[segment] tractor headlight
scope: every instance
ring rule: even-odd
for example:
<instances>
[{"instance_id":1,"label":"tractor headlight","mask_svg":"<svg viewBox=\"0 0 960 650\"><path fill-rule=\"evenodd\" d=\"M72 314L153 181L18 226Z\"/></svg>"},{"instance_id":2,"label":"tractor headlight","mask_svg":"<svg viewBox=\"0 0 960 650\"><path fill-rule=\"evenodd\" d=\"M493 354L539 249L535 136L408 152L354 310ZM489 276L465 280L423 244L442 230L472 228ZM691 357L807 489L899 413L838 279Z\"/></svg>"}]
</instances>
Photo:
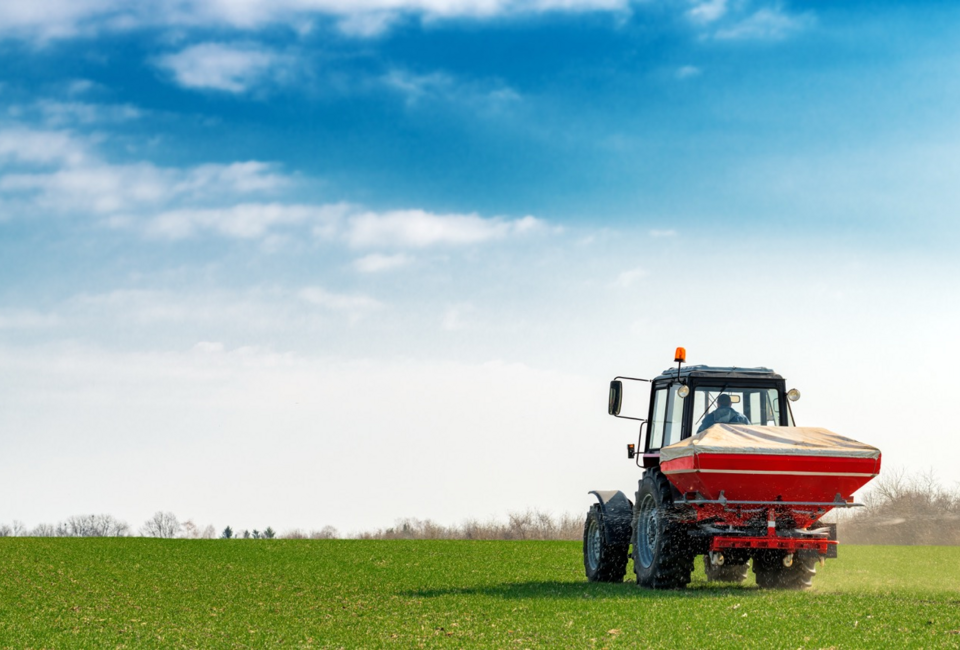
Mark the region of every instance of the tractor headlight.
<instances>
[{"instance_id":1,"label":"tractor headlight","mask_svg":"<svg viewBox=\"0 0 960 650\"><path fill-rule=\"evenodd\" d=\"M681 385L677 392L677 395L682 398L684 398L688 396L690 392L689 386L685 385Z\"/></svg>"},{"instance_id":2,"label":"tractor headlight","mask_svg":"<svg viewBox=\"0 0 960 650\"><path fill-rule=\"evenodd\" d=\"M788 390L786 397L792 402L795 402L799 400L801 396L800 391L795 388Z\"/></svg>"}]
</instances>

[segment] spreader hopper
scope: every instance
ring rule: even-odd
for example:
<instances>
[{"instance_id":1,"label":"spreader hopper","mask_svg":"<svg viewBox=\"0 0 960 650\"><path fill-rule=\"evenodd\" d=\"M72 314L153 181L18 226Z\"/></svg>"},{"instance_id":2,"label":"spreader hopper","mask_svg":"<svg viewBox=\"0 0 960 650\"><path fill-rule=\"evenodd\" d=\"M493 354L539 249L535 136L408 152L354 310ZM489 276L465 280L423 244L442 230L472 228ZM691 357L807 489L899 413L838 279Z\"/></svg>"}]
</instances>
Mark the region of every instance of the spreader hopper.
<instances>
[{"instance_id":1,"label":"spreader hopper","mask_svg":"<svg viewBox=\"0 0 960 650\"><path fill-rule=\"evenodd\" d=\"M879 474L881 459L881 450L821 428L717 424L698 434L662 449L660 459L662 471L681 493L709 500L752 502L825 503L850 501L854 492Z\"/></svg>"}]
</instances>

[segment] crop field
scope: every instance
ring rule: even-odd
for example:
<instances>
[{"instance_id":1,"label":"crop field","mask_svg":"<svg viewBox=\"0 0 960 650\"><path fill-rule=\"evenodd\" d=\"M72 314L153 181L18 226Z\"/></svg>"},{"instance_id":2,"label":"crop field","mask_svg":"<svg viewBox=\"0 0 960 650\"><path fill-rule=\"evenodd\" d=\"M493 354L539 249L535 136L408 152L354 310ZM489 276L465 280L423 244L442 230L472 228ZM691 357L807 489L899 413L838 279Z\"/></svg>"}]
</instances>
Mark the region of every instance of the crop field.
<instances>
[{"instance_id":1,"label":"crop field","mask_svg":"<svg viewBox=\"0 0 960 650\"><path fill-rule=\"evenodd\" d=\"M580 544L573 542L298 540L193 540L0 538L0 648L97 647L471 647L526 648L530 647L771 648L960 647L960 547L842 547L840 557L819 568L813 591L799 593L758 591L751 576L743 586L729 587L706 582L700 566L687 591L655 592L638 589L635 584L588 584L583 577Z\"/></svg>"}]
</instances>

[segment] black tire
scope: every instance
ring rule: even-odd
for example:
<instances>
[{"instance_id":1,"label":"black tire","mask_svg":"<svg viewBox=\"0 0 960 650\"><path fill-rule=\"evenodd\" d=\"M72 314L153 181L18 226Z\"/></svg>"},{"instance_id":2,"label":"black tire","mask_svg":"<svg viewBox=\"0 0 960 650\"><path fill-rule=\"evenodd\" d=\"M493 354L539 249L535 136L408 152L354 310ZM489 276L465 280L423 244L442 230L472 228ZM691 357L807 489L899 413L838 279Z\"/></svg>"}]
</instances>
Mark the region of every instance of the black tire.
<instances>
[{"instance_id":1,"label":"black tire","mask_svg":"<svg viewBox=\"0 0 960 650\"><path fill-rule=\"evenodd\" d=\"M644 587L656 589L682 589L690 582L694 556L690 548L686 527L676 522L670 484L658 468L652 468L646 472L640 483L636 498L632 533L634 569L638 584Z\"/></svg>"},{"instance_id":2,"label":"black tire","mask_svg":"<svg viewBox=\"0 0 960 650\"><path fill-rule=\"evenodd\" d=\"M626 567L628 556L628 544L622 544L616 545L607 543L604 529L603 514L599 504L595 504L589 509L584 526L584 538L583 545L584 565L587 578L591 582L622 582L626 573Z\"/></svg>"},{"instance_id":3,"label":"black tire","mask_svg":"<svg viewBox=\"0 0 960 650\"><path fill-rule=\"evenodd\" d=\"M703 556L705 573L708 581L724 582L731 583L742 583L748 575L749 567L748 563L738 564L725 564L718 566L711 562L709 554Z\"/></svg>"},{"instance_id":4,"label":"black tire","mask_svg":"<svg viewBox=\"0 0 960 650\"><path fill-rule=\"evenodd\" d=\"M760 554L753 559L753 567L757 584L761 589L806 590L811 588L819 557L816 551L800 551L795 553L792 565L788 568L783 565L784 552L768 552Z\"/></svg>"}]
</instances>

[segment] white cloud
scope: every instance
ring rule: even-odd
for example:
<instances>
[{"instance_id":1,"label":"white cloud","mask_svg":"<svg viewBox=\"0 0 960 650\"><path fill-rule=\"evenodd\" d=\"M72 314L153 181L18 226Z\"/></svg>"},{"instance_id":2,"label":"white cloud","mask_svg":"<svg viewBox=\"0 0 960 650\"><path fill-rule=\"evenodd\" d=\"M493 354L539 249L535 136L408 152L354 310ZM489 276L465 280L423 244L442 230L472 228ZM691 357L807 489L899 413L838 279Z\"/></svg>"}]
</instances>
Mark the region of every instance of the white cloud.
<instances>
[{"instance_id":1,"label":"white cloud","mask_svg":"<svg viewBox=\"0 0 960 650\"><path fill-rule=\"evenodd\" d=\"M90 36L102 31L131 29L141 27L233 28L241 30L251 30L275 24L283 24L299 27L312 17L328 17L334 19L345 34L363 37L377 36L405 15L430 20L466 18L485 19L501 16L537 14L547 12L623 12L629 9L632 0L241 0L161 0L151 3L133 3L122 0L7 0L0 4L0 35L44 40L80 36Z\"/></svg>"},{"instance_id":2,"label":"white cloud","mask_svg":"<svg viewBox=\"0 0 960 650\"><path fill-rule=\"evenodd\" d=\"M59 164L78 165L85 162L89 156L86 144L67 132L38 130L21 127L0 130L0 163L5 161L34 164Z\"/></svg>"},{"instance_id":3,"label":"white cloud","mask_svg":"<svg viewBox=\"0 0 960 650\"><path fill-rule=\"evenodd\" d=\"M124 4L122 0L47 0L41 3L29 0L7 0L0 4L0 33L44 39L72 37L90 28L90 23L107 24L115 13L121 10Z\"/></svg>"},{"instance_id":4,"label":"white cloud","mask_svg":"<svg viewBox=\"0 0 960 650\"><path fill-rule=\"evenodd\" d=\"M421 210L374 212L347 203L303 204L251 200L259 195L272 195L293 185L292 178L277 171L275 165L259 161L243 161L227 164L206 164L184 169L159 167L147 162L112 164L100 160L89 144L66 131L46 131L23 128L0 129L0 217L54 213L96 218L109 227L138 230L149 237L177 240L208 234L243 239L260 239L268 251L282 248L294 228L320 239L342 241L354 248L421 248L433 246L479 244L552 229L535 217L527 216L517 219L485 218L475 214L436 214ZM412 261L405 255L380 255L364 256L353 263L358 271L369 273L398 268Z\"/></svg>"},{"instance_id":5,"label":"white cloud","mask_svg":"<svg viewBox=\"0 0 960 650\"><path fill-rule=\"evenodd\" d=\"M614 285L623 288L628 288L649 275L648 271L642 268L638 267L621 272L618 276Z\"/></svg>"},{"instance_id":6,"label":"white cloud","mask_svg":"<svg viewBox=\"0 0 960 650\"><path fill-rule=\"evenodd\" d=\"M104 124L113 125L143 118L144 111L130 104L113 105L92 103L80 101L67 101L41 100L32 104L11 106L7 112L11 116L21 120L28 116L51 128L58 128ZM67 94L72 94L68 89Z\"/></svg>"},{"instance_id":7,"label":"white cloud","mask_svg":"<svg viewBox=\"0 0 960 650\"><path fill-rule=\"evenodd\" d=\"M225 345L221 342L200 341L193 348L194 351L207 354L213 354L222 353L225 349Z\"/></svg>"},{"instance_id":8,"label":"white cloud","mask_svg":"<svg viewBox=\"0 0 960 650\"><path fill-rule=\"evenodd\" d=\"M698 76L702 74L702 70L698 67L689 65L685 65L677 69L676 74L677 79L686 79Z\"/></svg>"},{"instance_id":9,"label":"white cloud","mask_svg":"<svg viewBox=\"0 0 960 650\"><path fill-rule=\"evenodd\" d=\"M226 208L208 209L184 209L165 212L149 220L144 230L149 236L173 239L187 238L204 231L242 239L260 238L276 227L309 224L316 233L326 233L331 236L338 221L347 207L338 204L323 206L271 204L241 204Z\"/></svg>"},{"instance_id":10,"label":"white cloud","mask_svg":"<svg viewBox=\"0 0 960 650\"><path fill-rule=\"evenodd\" d=\"M365 273L376 273L384 271L393 270L407 265L413 260L410 256L403 254L385 255L377 253L373 253L360 258L354 261L353 266L359 271Z\"/></svg>"},{"instance_id":11,"label":"white cloud","mask_svg":"<svg viewBox=\"0 0 960 650\"><path fill-rule=\"evenodd\" d=\"M522 100L521 94L498 80L474 81L463 81L445 72L437 71L426 74L417 74L403 69L393 69L381 78L381 82L388 88L402 95L408 104L413 105L426 101L437 101L466 106L480 113L498 114Z\"/></svg>"},{"instance_id":12,"label":"white cloud","mask_svg":"<svg viewBox=\"0 0 960 650\"><path fill-rule=\"evenodd\" d=\"M439 215L419 210L389 211L381 214L369 212L350 217L347 226L346 239L350 245L357 248L372 247L402 247L421 248L438 245L463 245L483 243L533 231L544 227L543 222L529 215L513 221L500 218L484 218L474 214L462 215Z\"/></svg>"},{"instance_id":13,"label":"white cloud","mask_svg":"<svg viewBox=\"0 0 960 650\"><path fill-rule=\"evenodd\" d=\"M386 11L370 11L343 16L337 23L340 31L347 35L366 38L378 36L389 30L398 19L398 15L394 12Z\"/></svg>"},{"instance_id":14,"label":"white cloud","mask_svg":"<svg viewBox=\"0 0 960 650\"><path fill-rule=\"evenodd\" d=\"M226 341L235 336L257 339L262 332L271 338L294 332L305 332L312 336L321 331L329 333L342 325L354 325L359 318L385 307L381 302L365 295L337 292L318 287L281 287L272 285L251 287L241 290L206 290L190 287L174 290L122 289L100 293L82 293L60 303L51 313L42 315L48 329L71 339L83 338L110 340L114 331L135 332L156 344L170 334L181 346L185 337L191 346L197 341ZM209 345L200 347L210 352Z\"/></svg>"},{"instance_id":15,"label":"white cloud","mask_svg":"<svg viewBox=\"0 0 960 650\"><path fill-rule=\"evenodd\" d=\"M210 191L240 193L271 192L286 187L291 183L289 178L275 172L275 165L258 161L245 161L228 164L205 164L189 169L172 189L178 193L206 193Z\"/></svg>"},{"instance_id":16,"label":"white cloud","mask_svg":"<svg viewBox=\"0 0 960 650\"><path fill-rule=\"evenodd\" d=\"M673 237L677 235L676 231L672 229L654 229L649 231L650 236L657 238L669 237Z\"/></svg>"},{"instance_id":17,"label":"white cloud","mask_svg":"<svg viewBox=\"0 0 960 650\"><path fill-rule=\"evenodd\" d=\"M269 193L288 186L291 179L276 172L273 165L257 161L245 161L228 164L208 164L184 169L159 167L146 162L115 165L100 160L88 142L65 131L39 130L20 127L0 130L0 199L19 201L30 208L77 214L117 215L122 212L135 213L146 210L159 210L178 201L222 201L255 194Z\"/></svg>"},{"instance_id":18,"label":"white cloud","mask_svg":"<svg viewBox=\"0 0 960 650\"><path fill-rule=\"evenodd\" d=\"M305 287L297 293L300 299L310 304L318 306L331 311L348 315L353 319L357 319L369 313L384 308L383 303L364 295L354 295L331 292L321 287Z\"/></svg>"},{"instance_id":19,"label":"white cloud","mask_svg":"<svg viewBox=\"0 0 960 650\"><path fill-rule=\"evenodd\" d=\"M39 207L67 212L90 211L97 213L110 213L140 205L157 203L167 197L166 191L171 185L171 171L157 168L149 164L142 163L133 165L117 166L97 164L68 167L50 173L12 173L0 178L0 191L23 195L34 195Z\"/></svg>"},{"instance_id":20,"label":"white cloud","mask_svg":"<svg viewBox=\"0 0 960 650\"><path fill-rule=\"evenodd\" d=\"M24 329L29 330L52 327L60 323L57 316L53 314L42 313L34 310L15 309L17 310L0 310L0 330Z\"/></svg>"},{"instance_id":21,"label":"white cloud","mask_svg":"<svg viewBox=\"0 0 960 650\"><path fill-rule=\"evenodd\" d=\"M709 23L720 19L727 13L727 0L707 0L700 2L696 2L692 8L688 10L687 14L690 19L696 22L703 23Z\"/></svg>"},{"instance_id":22,"label":"white cloud","mask_svg":"<svg viewBox=\"0 0 960 650\"><path fill-rule=\"evenodd\" d=\"M158 66L172 73L177 83L187 88L219 90L234 93L244 93L269 78L275 78L278 70L289 64L284 56L255 45L231 45L219 43L204 43L189 47L179 52L159 57Z\"/></svg>"},{"instance_id":23,"label":"white cloud","mask_svg":"<svg viewBox=\"0 0 960 650\"><path fill-rule=\"evenodd\" d=\"M441 321L441 329L448 331L460 331L469 327L470 323L470 317L474 315L476 311L475 307L469 302L450 306L445 310Z\"/></svg>"},{"instance_id":24,"label":"white cloud","mask_svg":"<svg viewBox=\"0 0 960 650\"><path fill-rule=\"evenodd\" d=\"M716 38L722 40L779 40L805 28L813 21L809 14L797 15L791 15L786 13L778 7L762 8L744 19L717 30L715 34Z\"/></svg>"}]
</instances>

